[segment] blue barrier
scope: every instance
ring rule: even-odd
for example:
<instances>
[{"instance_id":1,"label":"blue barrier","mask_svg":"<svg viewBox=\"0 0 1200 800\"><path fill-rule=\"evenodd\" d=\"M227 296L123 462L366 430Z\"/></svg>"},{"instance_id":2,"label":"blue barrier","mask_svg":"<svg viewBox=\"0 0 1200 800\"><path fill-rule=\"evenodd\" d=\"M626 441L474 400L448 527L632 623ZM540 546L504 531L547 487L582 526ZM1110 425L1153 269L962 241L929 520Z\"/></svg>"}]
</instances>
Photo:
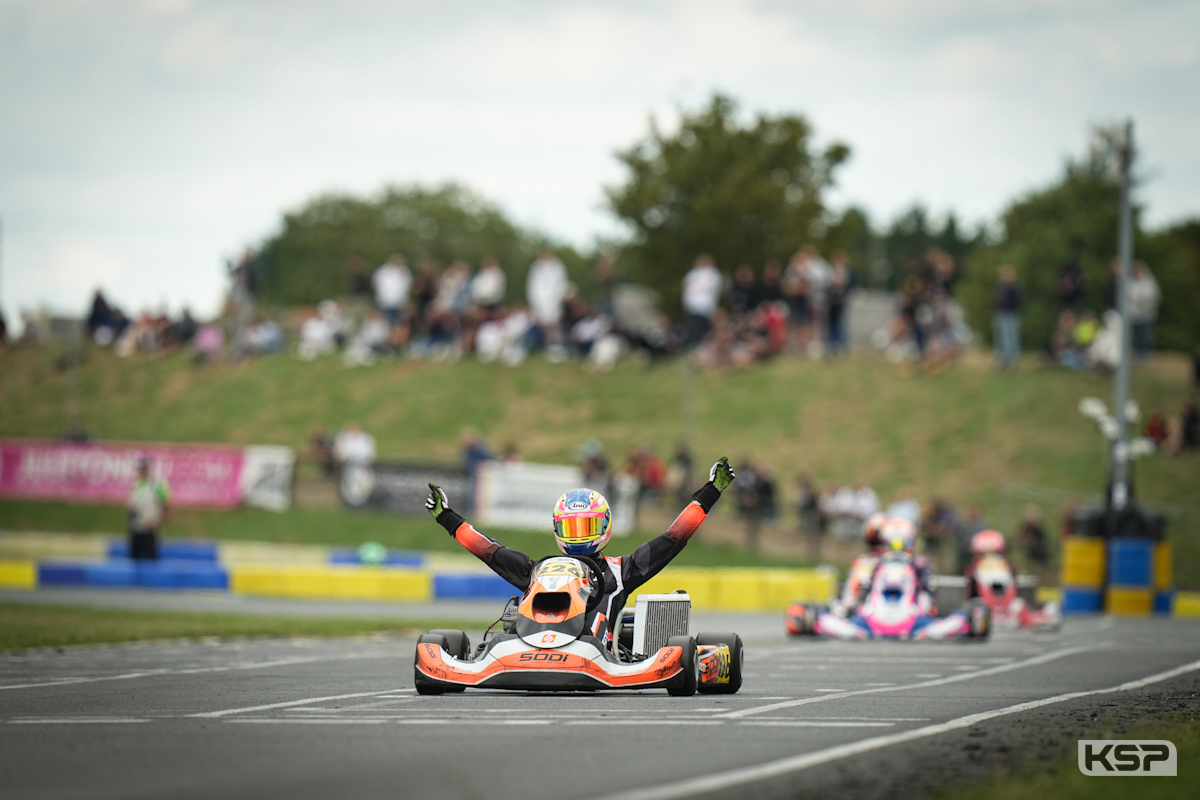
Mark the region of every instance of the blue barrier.
<instances>
[{"instance_id":1,"label":"blue barrier","mask_svg":"<svg viewBox=\"0 0 1200 800\"><path fill-rule=\"evenodd\" d=\"M1136 587L1152 587L1154 579L1154 552L1155 542L1147 538L1114 538L1109 541L1108 550L1108 585Z\"/></svg>"},{"instance_id":2,"label":"blue barrier","mask_svg":"<svg viewBox=\"0 0 1200 800\"><path fill-rule=\"evenodd\" d=\"M83 564L52 562L39 562L38 567L38 586L77 586L86 584Z\"/></svg>"},{"instance_id":3,"label":"blue barrier","mask_svg":"<svg viewBox=\"0 0 1200 800\"><path fill-rule=\"evenodd\" d=\"M422 568L425 564L425 554L419 551L388 550L385 558L380 564L384 566L394 566L412 568ZM362 564L361 559L356 549L339 548L331 550L329 560L331 564Z\"/></svg>"},{"instance_id":4,"label":"blue barrier","mask_svg":"<svg viewBox=\"0 0 1200 800\"><path fill-rule=\"evenodd\" d=\"M218 562L218 548L216 542L208 540L159 540L159 557L164 560L181 560L205 562ZM108 557L112 559L127 559L130 554L128 541L122 540L112 540L108 548Z\"/></svg>"},{"instance_id":5,"label":"blue barrier","mask_svg":"<svg viewBox=\"0 0 1200 800\"><path fill-rule=\"evenodd\" d=\"M1166 590L1156 594L1154 600L1154 613L1171 615L1174 613L1175 599L1175 594L1174 590Z\"/></svg>"},{"instance_id":6,"label":"blue barrier","mask_svg":"<svg viewBox=\"0 0 1200 800\"><path fill-rule=\"evenodd\" d=\"M1062 612L1067 613L1098 613L1103 611L1103 593L1102 589L1070 587L1064 587L1062 591Z\"/></svg>"},{"instance_id":7,"label":"blue barrier","mask_svg":"<svg viewBox=\"0 0 1200 800\"><path fill-rule=\"evenodd\" d=\"M449 599L491 599L504 600L521 593L514 586L495 574L450 574L448 575L434 575L434 600Z\"/></svg>"}]
</instances>

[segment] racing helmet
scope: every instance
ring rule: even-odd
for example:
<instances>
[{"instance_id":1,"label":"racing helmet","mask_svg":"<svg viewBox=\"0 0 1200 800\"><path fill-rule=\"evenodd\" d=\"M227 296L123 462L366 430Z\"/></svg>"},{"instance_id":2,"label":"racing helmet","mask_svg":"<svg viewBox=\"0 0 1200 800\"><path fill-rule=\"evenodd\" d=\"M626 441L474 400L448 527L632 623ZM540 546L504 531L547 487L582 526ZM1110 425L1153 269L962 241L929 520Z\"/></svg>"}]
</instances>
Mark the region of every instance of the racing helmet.
<instances>
[{"instance_id":1,"label":"racing helmet","mask_svg":"<svg viewBox=\"0 0 1200 800\"><path fill-rule=\"evenodd\" d=\"M864 535L865 541L868 547L874 548L883 546L884 542L881 536L881 530L887 518L882 512L876 512L867 518L864 524Z\"/></svg>"},{"instance_id":2,"label":"racing helmet","mask_svg":"<svg viewBox=\"0 0 1200 800\"><path fill-rule=\"evenodd\" d=\"M977 533L972 537L971 544L972 553L976 555L995 554L1003 554L1006 548L1006 541L1004 535L995 530L985 530Z\"/></svg>"},{"instance_id":3,"label":"racing helmet","mask_svg":"<svg viewBox=\"0 0 1200 800\"><path fill-rule=\"evenodd\" d=\"M885 546L890 547L893 551L912 553L915 545L916 535L916 528L913 522L904 518L893 518L885 521L880 530L880 538Z\"/></svg>"},{"instance_id":4,"label":"racing helmet","mask_svg":"<svg viewBox=\"0 0 1200 800\"><path fill-rule=\"evenodd\" d=\"M609 541L612 530L612 514L606 499L598 492L584 488L570 490L560 497L555 506L553 516L553 524L556 543L563 554L569 556L594 555L600 552Z\"/></svg>"}]
</instances>

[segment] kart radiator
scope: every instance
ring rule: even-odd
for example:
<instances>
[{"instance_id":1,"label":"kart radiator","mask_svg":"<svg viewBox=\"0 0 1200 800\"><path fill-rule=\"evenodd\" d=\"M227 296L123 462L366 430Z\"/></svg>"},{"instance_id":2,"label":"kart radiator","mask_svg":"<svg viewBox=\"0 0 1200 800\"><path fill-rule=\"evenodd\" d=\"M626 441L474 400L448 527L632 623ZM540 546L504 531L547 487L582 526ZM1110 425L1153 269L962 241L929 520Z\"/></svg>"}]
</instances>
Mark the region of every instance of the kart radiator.
<instances>
[{"instance_id":1,"label":"kart radiator","mask_svg":"<svg viewBox=\"0 0 1200 800\"><path fill-rule=\"evenodd\" d=\"M687 635L689 630L690 596L684 593L668 594L638 595L635 608L633 652L640 655L654 654L660 648L665 646L669 637L679 635Z\"/></svg>"}]
</instances>

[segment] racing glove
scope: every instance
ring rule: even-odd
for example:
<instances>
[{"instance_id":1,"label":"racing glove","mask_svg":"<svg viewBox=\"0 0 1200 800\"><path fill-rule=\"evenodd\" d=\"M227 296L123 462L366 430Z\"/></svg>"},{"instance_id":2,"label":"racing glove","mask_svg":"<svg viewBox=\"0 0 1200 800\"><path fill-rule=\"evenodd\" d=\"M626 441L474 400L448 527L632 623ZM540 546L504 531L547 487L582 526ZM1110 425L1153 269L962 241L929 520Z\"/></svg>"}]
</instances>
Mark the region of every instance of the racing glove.
<instances>
[{"instance_id":1,"label":"racing glove","mask_svg":"<svg viewBox=\"0 0 1200 800\"><path fill-rule=\"evenodd\" d=\"M722 492L732 483L736 476L731 466L727 457L721 457L712 467L710 471L710 480L716 488L718 492Z\"/></svg>"},{"instance_id":2,"label":"racing glove","mask_svg":"<svg viewBox=\"0 0 1200 800\"><path fill-rule=\"evenodd\" d=\"M448 497L443 489L434 483L429 482L430 492L428 497L425 502L425 507L436 520L441 514L449 508L449 504Z\"/></svg>"}]
</instances>

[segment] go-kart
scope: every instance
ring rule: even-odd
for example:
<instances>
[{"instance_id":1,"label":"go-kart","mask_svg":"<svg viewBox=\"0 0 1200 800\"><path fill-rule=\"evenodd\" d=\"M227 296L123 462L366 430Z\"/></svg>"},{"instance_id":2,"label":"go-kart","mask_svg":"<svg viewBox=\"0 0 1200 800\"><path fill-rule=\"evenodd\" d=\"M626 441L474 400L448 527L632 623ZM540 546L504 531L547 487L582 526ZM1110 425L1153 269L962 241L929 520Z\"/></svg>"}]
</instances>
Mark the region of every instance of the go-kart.
<instances>
[{"instance_id":1,"label":"go-kart","mask_svg":"<svg viewBox=\"0 0 1200 800\"><path fill-rule=\"evenodd\" d=\"M944 616L937 616L932 600L920 587L919 578L910 556L903 554L888 554L882 558L871 579L868 595L853 616L848 617L832 612L825 606L794 603L787 608L786 629L795 636L813 635L846 640L889 639L914 640L938 640L954 638L986 638L990 630L990 611L981 603L975 603Z\"/></svg>"},{"instance_id":2,"label":"go-kart","mask_svg":"<svg viewBox=\"0 0 1200 800\"><path fill-rule=\"evenodd\" d=\"M992 622L998 629L1017 629L1054 630L1062 626L1063 617L1057 603L1049 602L1036 609L1021 595L1018 577L1014 575L1010 564L1005 558L990 553L981 557L975 565L973 576L964 578L967 598L976 598L990 610Z\"/></svg>"},{"instance_id":3,"label":"go-kart","mask_svg":"<svg viewBox=\"0 0 1200 800\"><path fill-rule=\"evenodd\" d=\"M698 692L714 694L738 692L742 682L743 649L740 637L733 633L702 633L694 638L687 633L691 598L685 593L638 596L634 612L622 615L610 648L585 628L588 600L594 588L587 565L571 556L545 559L536 566L531 585L523 597L514 597L474 651L465 632L456 630L432 630L420 636L416 649L414 681L419 694L433 695L473 688L537 691L584 691L614 689L665 689L672 696L691 696ZM490 631L499 623L502 632L493 635Z\"/></svg>"}]
</instances>

